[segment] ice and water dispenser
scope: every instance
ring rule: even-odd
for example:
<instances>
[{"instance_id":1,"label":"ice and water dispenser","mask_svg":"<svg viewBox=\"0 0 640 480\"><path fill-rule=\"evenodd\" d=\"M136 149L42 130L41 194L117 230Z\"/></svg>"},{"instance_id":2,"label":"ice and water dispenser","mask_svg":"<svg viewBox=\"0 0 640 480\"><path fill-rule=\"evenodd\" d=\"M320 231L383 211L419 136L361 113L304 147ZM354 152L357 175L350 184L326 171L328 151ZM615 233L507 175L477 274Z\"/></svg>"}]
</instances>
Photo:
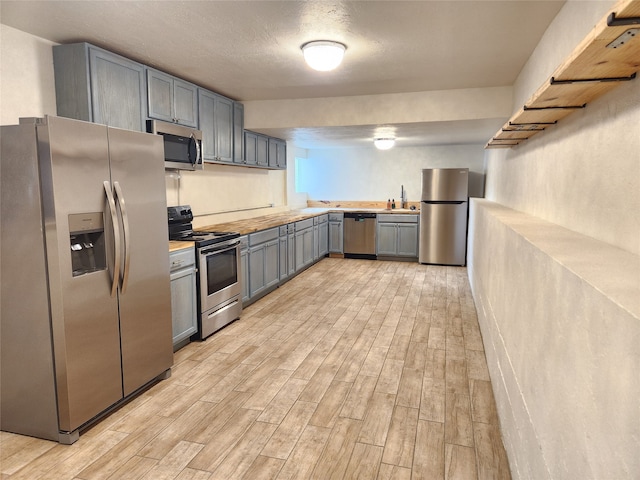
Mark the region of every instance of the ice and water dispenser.
<instances>
[{"instance_id":1,"label":"ice and water dispenser","mask_svg":"<svg viewBox=\"0 0 640 480\"><path fill-rule=\"evenodd\" d=\"M103 212L95 212L93 213L70 214L68 218L69 224L69 232L72 266L72 275L75 277L89 273L106 269L106 250L105 246Z\"/></svg>"}]
</instances>

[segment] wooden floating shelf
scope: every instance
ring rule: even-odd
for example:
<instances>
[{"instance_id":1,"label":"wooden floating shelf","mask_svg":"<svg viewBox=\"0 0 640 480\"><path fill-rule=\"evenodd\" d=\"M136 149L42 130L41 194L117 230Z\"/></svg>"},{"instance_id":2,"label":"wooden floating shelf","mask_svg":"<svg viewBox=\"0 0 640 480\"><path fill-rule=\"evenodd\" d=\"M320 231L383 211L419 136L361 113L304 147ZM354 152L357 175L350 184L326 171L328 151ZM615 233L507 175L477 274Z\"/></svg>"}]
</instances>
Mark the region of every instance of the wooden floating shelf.
<instances>
[{"instance_id":1,"label":"wooden floating shelf","mask_svg":"<svg viewBox=\"0 0 640 480\"><path fill-rule=\"evenodd\" d=\"M551 78L533 94L527 102L489 141L484 148L510 148L553 125L576 110L582 109L590 102L613 89L621 83L634 79L640 67L640 0L622 0L617 3L609 14L597 24L587 37L580 43L572 53L554 72Z\"/></svg>"}]
</instances>

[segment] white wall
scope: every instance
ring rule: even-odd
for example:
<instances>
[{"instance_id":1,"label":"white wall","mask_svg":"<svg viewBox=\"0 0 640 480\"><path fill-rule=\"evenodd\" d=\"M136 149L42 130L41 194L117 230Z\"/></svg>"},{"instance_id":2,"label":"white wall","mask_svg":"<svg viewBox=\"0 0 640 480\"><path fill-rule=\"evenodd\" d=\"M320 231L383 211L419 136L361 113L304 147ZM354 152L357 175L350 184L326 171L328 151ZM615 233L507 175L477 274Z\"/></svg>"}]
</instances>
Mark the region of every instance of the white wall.
<instances>
[{"instance_id":1,"label":"white wall","mask_svg":"<svg viewBox=\"0 0 640 480\"><path fill-rule=\"evenodd\" d=\"M421 169L426 168L445 168L468 167L470 171L470 196L483 196L484 184L484 145L455 145L450 146L408 147L396 147L386 151L380 151L373 147L357 148L309 150L306 160L302 161L304 183L300 188L308 193L310 199L315 200L385 201L390 198L400 199L401 185L406 189L408 202L420 202L421 186Z\"/></svg>"},{"instance_id":2,"label":"white wall","mask_svg":"<svg viewBox=\"0 0 640 480\"><path fill-rule=\"evenodd\" d=\"M0 125L12 125L17 124L20 117L39 117L56 114L56 108L52 48L52 42L25 33L0 23Z\"/></svg>"},{"instance_id":3,"label":"white wall","mask_svg":"<svg viewBox=\"0 0 640 480\"><path fill-rule=\"evenodd\" d=\"M640 414L638 408L640 389L640 240L640 79L624 84L513 149L487 151L486 199L471 203L468 271L476 303L504 438L514 479L623 479L640 478ZM557 16L522 71L514 87L514 112L523 104L607 12L614 2L568 2Z\"/></svg>"}]
</instances>

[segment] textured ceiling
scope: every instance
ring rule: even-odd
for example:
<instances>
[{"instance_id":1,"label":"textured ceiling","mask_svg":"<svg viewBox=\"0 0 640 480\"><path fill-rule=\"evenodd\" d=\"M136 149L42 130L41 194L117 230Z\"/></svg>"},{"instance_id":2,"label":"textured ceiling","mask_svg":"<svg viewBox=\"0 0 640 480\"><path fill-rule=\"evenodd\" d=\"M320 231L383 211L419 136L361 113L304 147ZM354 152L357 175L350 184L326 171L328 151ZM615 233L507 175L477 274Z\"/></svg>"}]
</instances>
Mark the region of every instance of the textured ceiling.
<instances>
[{"instance_id":1,"label":"textured ceiling","mask_svg":"<svg viewBox=\"0 0 640 480\"><path fill-rule=\"evenodd\" d=\"M1 0L0 21L12 27L58 43L87 41L181 77L240 101L380 94L512 85L545 30L564 2L551 0L535 1L514 0L438 1L143 1L17 1ZM314 39L329 39L346 43L347 51L342 66L334 72L316 73L303 63L300 45ZM332 138L342 137L333 131Z\"/></svg>"}]
</instances>

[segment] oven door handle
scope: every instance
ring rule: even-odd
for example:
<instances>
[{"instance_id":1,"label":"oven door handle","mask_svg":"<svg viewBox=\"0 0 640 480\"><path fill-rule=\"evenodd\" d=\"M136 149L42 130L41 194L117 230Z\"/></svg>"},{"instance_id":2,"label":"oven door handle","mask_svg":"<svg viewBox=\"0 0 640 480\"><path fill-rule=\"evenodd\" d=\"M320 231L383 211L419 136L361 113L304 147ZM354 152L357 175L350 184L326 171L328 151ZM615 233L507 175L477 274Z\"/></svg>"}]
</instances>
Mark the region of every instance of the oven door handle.
<instances>
[{"instance_id":1,"label":"oven door handle","mask_svg":"<svg viewBox=\"0 0 640 480\"><path fill-rule=\"evenodd\" d=\"M213 253L222 253L231 250L235 249L239 246L240 242L238 241L230 245L226 244L222 246L214 246L205 248L200 250L200 255L207 255Z\"/></svg>"}]
</instances>

